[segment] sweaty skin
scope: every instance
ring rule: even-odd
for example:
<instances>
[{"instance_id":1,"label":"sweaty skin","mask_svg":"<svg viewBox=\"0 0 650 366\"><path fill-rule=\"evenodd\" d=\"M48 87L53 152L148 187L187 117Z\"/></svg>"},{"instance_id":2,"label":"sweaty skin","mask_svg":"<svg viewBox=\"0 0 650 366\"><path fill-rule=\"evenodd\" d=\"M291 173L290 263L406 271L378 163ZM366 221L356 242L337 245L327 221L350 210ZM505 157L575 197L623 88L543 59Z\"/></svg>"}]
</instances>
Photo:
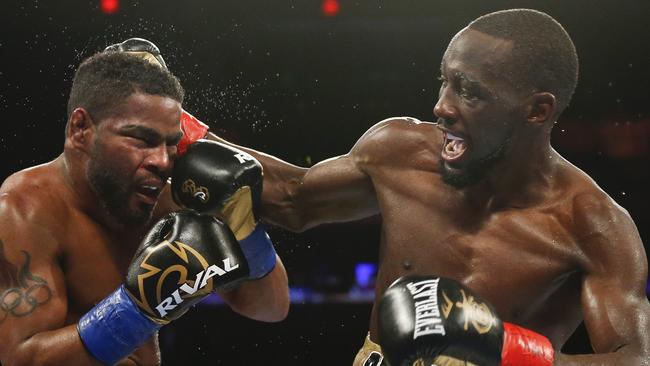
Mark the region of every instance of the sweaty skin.
<instances>
[{"instance_id":1,"label":"sweaty skin","mask_svg":"<svg viewBox=\"0 0 650 366\"><path fill-rule=\"evenodd\" d=\"M493 304L502 319L535 330L549 338L557 351L555 365L648 365L650 361L650 305L646 298L647 258L636 227L628 213L599 188L590 177L560 156L550 145L550 132L557 117L555 96L542 92L524 96L497 73L497 68L511 48L507 41L469 29L453 39L442 61L440 95L434 111L439 123L422 122L408 117L387 119L370 128L347 154L321 162L309 169L297 167L265 154L246 149L263 163L265 176L263 199L265 219L290 230L301 231L323 223L349 221L381 213L382 219L379 264L375 295L378 300L387 287L400 276L433 274L456 279ZM442 181L441 165L453 172L466 166L468 160L488 155L505 141L504 157L490 168L479 182L465 187L455 187ZM585 322L595 354L571 356L560 354L559 350L581 322ZM465 138L468 147L459 161L441 161L448 132ZM370 338L378 343L376 302L370 317Z\"/></svg>"},{"instance_id":2,"label":"sweaty skin","mask_svg":"<svg viewBox=\"0 0 650 366\"><path fill-rule=\"evenodd\" d=\"M129 265L142 237L156 220L174 209L166 179L171 171L177 143L181 135L179 119L181 109L179 103L168 97L136 93L127 98L122 114L95 125L82 107L72 113L67 133L64 153L51 162L15 173L5 181L0 189L0 332L0 361L3 366L22 365L101 365L84 350L75 325L80 317L119 286L124 280ZM151 213L158 197L144 195L136 187L141 184L165 187L151 218L138 225L124 225L100 205L89 185L85 167L90 161L91 150L110 160L111 168L123 177L128 194L123 200L130 211ZM279 259L276 268L262 280L247 282L236 289L219 294L234 310L251 318L268 321L278 321L286 316L288 305L287 277ZM161 361L157 337L153 337L118 365L159 365Z\"/></svg>"}]
</instances>

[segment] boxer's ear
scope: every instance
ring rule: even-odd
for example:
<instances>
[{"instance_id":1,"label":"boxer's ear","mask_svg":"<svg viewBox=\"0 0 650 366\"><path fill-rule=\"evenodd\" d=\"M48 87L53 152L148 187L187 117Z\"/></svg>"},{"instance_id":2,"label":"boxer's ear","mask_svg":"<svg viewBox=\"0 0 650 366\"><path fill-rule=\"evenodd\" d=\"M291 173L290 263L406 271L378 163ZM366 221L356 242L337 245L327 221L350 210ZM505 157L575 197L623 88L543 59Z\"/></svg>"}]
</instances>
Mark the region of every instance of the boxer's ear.
<instances>
[{"instance_id":1,"label":"boxer's ear","mask_svg":"<svg viewBox=\"0 0 650 366\"><path fill-rule=\"evenodd\" d=\"M547 125L554 120L557 108L557 104L555 96L551 93L547 92L540 92L534 94L531 96L526 118L528 123L532 125L536 125L540 126Z\"/></svg>"},{"instance_id":2,"label":"boxer's ear","mask_svg":"<svg viewBox=\"0 0 650 366\"><path fill-rule=\"evenodd\" d=\"M93 136L95 124L89 112L85 108L79 107L72 112L69 118L66 130L66 139L70 142L72 147L86 151L87 151Z\"/></svg>"}]
</instances>

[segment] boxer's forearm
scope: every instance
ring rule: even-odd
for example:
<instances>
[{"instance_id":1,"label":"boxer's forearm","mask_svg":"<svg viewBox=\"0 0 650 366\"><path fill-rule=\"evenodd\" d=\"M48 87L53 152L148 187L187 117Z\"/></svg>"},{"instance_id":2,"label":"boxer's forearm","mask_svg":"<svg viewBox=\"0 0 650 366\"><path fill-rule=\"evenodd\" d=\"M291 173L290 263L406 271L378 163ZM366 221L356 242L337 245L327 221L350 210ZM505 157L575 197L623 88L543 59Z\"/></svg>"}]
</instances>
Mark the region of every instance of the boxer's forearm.
<instances>
[{"instance_id":1,"label":"boxer's forearm","mask_svg":"<svg viewBox=\"0 0 650 366\"><path fill-rule=\"evenodd\" d=\"M207 138L242 150L256 158L262 164L264 171L264 178L262 198L262 216L264 220L288 230L294 231L300 231L304 230L303 216L298 209L299 205L296 204L296 196L297 188L303 183L302 180L308 169L291 164L273 156L245 147L234 144L219 137L212 133L209 133Z\"/></svg>"},{"instance_id":2,"label":"boxer's forearm","mask_svg":"<svg viewBox=\"0 0 650 366\"><path fill-rule=\"evenodd\" d=\"M630 347L623 347L616 352L610 353L579 355L569 355L557 353L555 359L554 366L608 366L615 365L638 366L646 366L650 365L650 352L633 349Z\"/></svg>"},{"instance_id":3,"label":"boxer's forearm","mask_svg":"<svg viewBox=\"0 0 650 366\"><path fill-rule=\"evenodd\" d=\"M232 310L246 317L260 321L271 322L277 322L285 319L289 309L290 302L288 288L288 281L285 269L278 256L277 263L273 270L261 279L250 281L246 281L235 289L226 293L221 294Z\"/></svg>"},{"instance_id":4,"label":"boxer's forearm","mask_svg":"<svg viewBox=\"0 0 650 366\"><path fill-rule=\"evenodd\" d=\"M82 343L77 330L76 325L70 325L60 329L39 333L30 337L15 347L14 351L2 359L2 364L6 366L52 365L81 366L102 366L99 362L88 353Z\"/></svg>"}]
</instances>

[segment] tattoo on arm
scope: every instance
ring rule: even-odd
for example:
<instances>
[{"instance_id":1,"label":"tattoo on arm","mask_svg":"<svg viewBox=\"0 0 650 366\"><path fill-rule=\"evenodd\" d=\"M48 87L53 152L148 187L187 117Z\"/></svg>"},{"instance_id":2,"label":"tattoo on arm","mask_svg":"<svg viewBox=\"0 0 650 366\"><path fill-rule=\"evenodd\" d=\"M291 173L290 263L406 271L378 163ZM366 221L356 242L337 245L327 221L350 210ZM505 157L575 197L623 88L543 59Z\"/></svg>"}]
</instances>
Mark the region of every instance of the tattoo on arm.
<instances>
[{"instance_id":1,"label":"tattoo on arm","mask_svg":"<svg viewBox=\"0 0 650 366\"><path fill-rule=\"evenodd\" d=\"M27 251L21 251L24 257L24 261L20 269L16 266L7 260L4 251L4 243L0 238L0 324L9 316L21 317L29 315L39 306L48 302L52 296L52 292L45 280L33 274L30 270L31 257Z\"/></svg>"}]
</instances>

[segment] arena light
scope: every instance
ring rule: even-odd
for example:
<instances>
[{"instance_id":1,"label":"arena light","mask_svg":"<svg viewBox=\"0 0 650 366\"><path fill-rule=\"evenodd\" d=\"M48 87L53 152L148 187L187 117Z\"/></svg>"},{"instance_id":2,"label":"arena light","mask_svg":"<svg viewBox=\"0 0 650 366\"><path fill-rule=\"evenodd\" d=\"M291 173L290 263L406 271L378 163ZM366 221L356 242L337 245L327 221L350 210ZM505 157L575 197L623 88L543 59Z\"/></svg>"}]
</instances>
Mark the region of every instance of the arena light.
<instances>
[{"instance_id":1,"label":"arena light","mask_svg":"<svg viewBox=\"0 0 650 366\"><path fill-rule=\"evenodd\" d=\"M321 7L322 13L326 16L331 17L335 16L339 13L340 7L338 0L324 0L322 3Z\"/></svg>"},{"instance_id":2,"label":"arena light","mask_svg":"<svg viewBox=\"0 0 650 366\"><path fill-rule=\"evenodd\" d=\"M101 0L100 3L100 7L102 12L106 14L112 14L116 13L119 9L119 0Z\"/></svg>"},{"instance_id":3,"label":"arena light","mask_svg":"<svg viewBox=\"0 0 650 366\"><path fill-rule=\"evenodd\" d=\"M374 280L376 276L378 268L377 263L357 263L355 267L355 279L356 285L362 288L366 288L374 286Z\"/></svg>"}]
</instances>

